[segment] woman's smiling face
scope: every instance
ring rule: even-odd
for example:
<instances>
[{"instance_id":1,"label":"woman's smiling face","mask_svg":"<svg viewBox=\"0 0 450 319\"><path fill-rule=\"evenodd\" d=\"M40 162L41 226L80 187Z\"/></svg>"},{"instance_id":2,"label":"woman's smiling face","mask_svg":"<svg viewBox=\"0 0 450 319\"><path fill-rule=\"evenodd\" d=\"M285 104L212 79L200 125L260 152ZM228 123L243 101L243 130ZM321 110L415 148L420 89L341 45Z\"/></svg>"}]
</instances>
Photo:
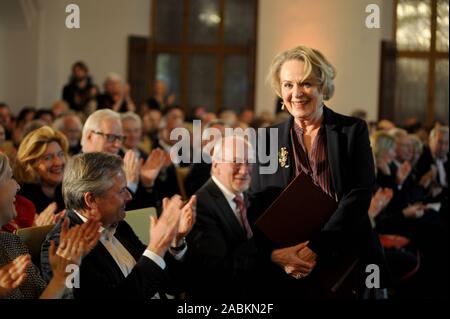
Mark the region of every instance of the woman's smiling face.
<instances>
[{"instance_id":1,"label":"woman's smiling face","mask_svg":"<svg viewBox=\"0 0 450 319\"><path fill-rule=\"evenodd\" d=\"M11 168L7 166L7 170L3 176L2 180L0 182L0 226L3 226L16 217L16 211L14 203L15 201L15 197L20 187L13 177Z\"/></svg>"},{"instance_id":2,"label":"woman's smiling face","mask_svg":"<svg viewBox=\"0 0 450 319\"><path fill-rule=\"evenodd\" d=\"M53 141L48 144L46 149L43 155L38 159L37 166L37 171L39 175L42 182L48 185L55 186L61 183L63 178L65 163L65 156L64 152L61 147L57 142Z\"/></svg>"},{"instance_id":3,"label":"woman's smiling face","mask_svg":"<svg viewBox=\"0 0 450 319\"><path fill-rule=\"evenodd\" d=\"M298 120L312 120L319 111L323 103L323 96L320 85L317 80L313 71L307 79L303 80L304 76L304 62L300 60L287 60L282 66L280 70L281 93L284 104L291 115Z\"/></svg>"}]
</instances>

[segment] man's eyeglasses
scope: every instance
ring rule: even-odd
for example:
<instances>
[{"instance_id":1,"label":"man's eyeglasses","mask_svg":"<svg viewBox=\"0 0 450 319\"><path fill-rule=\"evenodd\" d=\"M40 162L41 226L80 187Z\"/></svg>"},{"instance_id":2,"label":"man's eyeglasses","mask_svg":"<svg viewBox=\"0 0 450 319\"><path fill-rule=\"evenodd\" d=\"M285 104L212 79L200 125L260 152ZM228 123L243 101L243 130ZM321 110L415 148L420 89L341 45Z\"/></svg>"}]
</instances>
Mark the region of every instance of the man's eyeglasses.
<instances>
[{"instance_id":1,"label":"man's eyeglasses","mask_svg":"<svg viewBox=\"0 0 450 319\"><path fill-rule=\"evenodd\" d=\"M94 134L97 134L103 136L106 140L106 141L110 143L114 143L117 139L118 140L122 143L124 139L124 135L108 134L98 131L93 131Z\"/></svg>"},{"instance_id":2,"label":"man's eyeglasses","mask_svg":"<svg viewBox=\"0 0 450 319\"><path fill-rule=\"evenodd\" d=\"M247 169L251 170L253 167L253 163L249 163L247 162L243 163L235 162L226 162L231 165L232 165L232 169L235 171L239 171L241 168L241 167L245 166Z\"/></svg>"}]
</instances>

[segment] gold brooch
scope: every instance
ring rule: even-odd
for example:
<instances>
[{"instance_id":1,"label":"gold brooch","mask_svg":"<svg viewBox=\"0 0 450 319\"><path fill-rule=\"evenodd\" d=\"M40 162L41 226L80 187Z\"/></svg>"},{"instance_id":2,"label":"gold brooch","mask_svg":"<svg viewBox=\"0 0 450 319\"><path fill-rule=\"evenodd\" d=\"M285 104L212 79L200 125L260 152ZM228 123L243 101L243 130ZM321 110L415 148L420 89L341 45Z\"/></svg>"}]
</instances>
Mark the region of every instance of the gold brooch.
<instances>
[{"instance_id":1,"label":"gold brooch","mask_svg":"<svg viewBox=\"0 0 450 319\"><path fill-rule=\"evenodd\" d=\"M279 152L278 154L279 156L279 162L281 166L281 167L285 167L286 165L288 154L287 148L286 147L282 147Z\"/></svg>"}]
</instances>

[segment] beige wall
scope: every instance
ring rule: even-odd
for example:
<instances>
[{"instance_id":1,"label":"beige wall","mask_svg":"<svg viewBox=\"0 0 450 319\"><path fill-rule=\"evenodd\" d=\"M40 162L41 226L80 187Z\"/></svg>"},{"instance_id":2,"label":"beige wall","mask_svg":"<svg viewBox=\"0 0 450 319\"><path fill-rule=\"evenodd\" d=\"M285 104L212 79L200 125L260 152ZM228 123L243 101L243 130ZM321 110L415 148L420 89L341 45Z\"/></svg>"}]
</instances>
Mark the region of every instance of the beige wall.
<instances>
[{"instance_id":1,"label":"beige wall","mask_svg":"<svg viewBox=\"0 0 450 319\"><path fill-rule=\"evenodd\" d=\"M0 6L0 101L9 103L12 107L30 105L34 105L36 101L38 88L37 85L37 66L38 28L28 28L26 18L22 9L18 2L8 1L1 1Z\"/></svg>"},{"instance_id":2,"label":"beige wall","mask_svg":"<svg viewBox=\"0 0 450 319\"><path fill-rule=\"evenodd\" d=\"M256 106L258 111L268 110L273 111L275 107L275 95L265 81L266 74L272 60L277 53L300 44L307 45L319 49L337 69L337 76L335 82L336 89L334 97L326 103L336 111L347 114L358 108L368 111L369 119L375 119L377 115L378 103L378 84L380 53L380 42L383 37L390 37L392 24L388 23L392 18L392 2L388 0L347 0L343 1L325 0L308 1L304 0L260 0L258 34L256 94ZM368 29L365 25L366 14L365 9L369 3L379 4L381 11L381 29Z\"/></svg>"},{"instance_id":3,"label":"beige wall","mask_svg":"<svg viewBox=\"0 0 450 319\"><path fill-rule=\"evenodd\" d=\"M40 34L44 37L41 42L40 53L42 70L39 72L42 85L39 98L40 104L45 104L60 97L60 91L55 93L54 87L61 88L68 78L71 65L78 60L84 60L88 65L96 83L101 85L106 75L110 72L117 72L122 78L126 78L127 69L127 40L129 35L149 36L150 0L131 0L127 1L119 0L79 0L75 1L65 0L45 0L43 14L46 18L41 26L42 30ZM79 5L80 9L81 22L80 29L66 29L64 25L66 15L65 10L66 4L75 3ZM53 61L57 61L56 66Z\"/></svg>"},{"instance_id":4,"label":"beige wall","mask_svg":"<svg viewBox=\"0 0 450 319\"><path fill-rule=\"evenodd\" d=\"M40 0L39 5L38 16L28 29L25 24L18 30L14 30L10 27L0 26L0 44L2 53L0 53L0 99L8 102L16 111L26 104L42 107L48 106L55 100L60 98L62 86L67 82L71 65L77 60L83 60L88 64L96 82L101 85L104 78L109 72L113 71L125 78L127 70L127 39L129 35L148 36L150 15L151 0L45 0ZM66 15L65 8L68 3L75 3L79 5L81 18L80 29L66 29L65 24ZM18 13L17 20L24 19Z\"/></svg>"},{"instance_id":5,"label":"beige wall","mask_svg":"<svg viewBox=\"0 0 450 319\"><path fill-rule=\"evenodd\" d=\"M17 15L16 20L23 21L18 27L0 26L0 100L8 101L15 110L27 105L47 106L60 97L62 87L67 80L72 62L81 59L88 63L96 83L101 84L106 74L112 70L125 78L127 70L127 36L132 35L147 36L149 29L151 0L34 0L38 5L38 14L31 27L27 28L23 17L16 10L6 9ZM273 57L279 52L301 43L320 49L337 68L336 89L335 97L328 102L329 106L342 113L348 113L357 108L368 110L369 118L374 119L377 113L379 58L380 40L391 36L392 0L318 0L314 1L298 0L259 0L256 90L256 109L258 113L264 110L274 111L275 96L265 82L266 73ZM366 29L365 24L365 6L370 3L380 4L382 24L380 29ZM81 13L81 29L65 29L65 6L70 3L78 3Z\"/></svg>"}]
</instances>

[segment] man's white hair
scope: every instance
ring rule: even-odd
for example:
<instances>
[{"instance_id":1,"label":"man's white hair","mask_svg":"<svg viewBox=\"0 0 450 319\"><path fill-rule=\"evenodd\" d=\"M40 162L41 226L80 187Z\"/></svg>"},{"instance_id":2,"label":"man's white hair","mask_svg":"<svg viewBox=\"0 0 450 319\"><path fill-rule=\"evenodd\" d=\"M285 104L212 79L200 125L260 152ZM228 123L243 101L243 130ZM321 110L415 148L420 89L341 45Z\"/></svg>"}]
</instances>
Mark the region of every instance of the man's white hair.
<instances>
[{"instance_id":1,"label":"man's white hair","mask_svg":"<svg viewBox=\"0 0 450 319\"><path fill-rule=\"evenodd\" d=\"M121 78L117 73L111 72L106 76L104 83L111 81L114 81L121 82Z\"/></svg>"},{"instance_id":2,"label":"man's white hair","mask_svg":"<svg viewBox=\"0 0 450 319\"><path fill-rule=\"evenodd\" d=\"M79 117L75 112L68 112L66 113L65 113L56 119L55 120L52 125L54 129L61 131L64 129L65 125L65 120L68 118L73 118L75 121L80 130L82 130L83 126L83 125Z\"/></svg>"},{"instance_id":3,"label":"man's white hair","mask_svg":"<svg viewBox=\"0 0 450 319\"><path fill-rule=\"evenodd\" d=\"M117 120L121 124L121 119L120 114L110 109L101 109L92 113L87 119L84 125L82 133L81 141L81 145L85 147L87 140L88 136L91 131L95 131L99 130L100 125L102 121L107 120Z\"/></svg>"},{"instance_id":4,"label":"man's white hair","mask_svg":"<svg viewBox=\"0 0 450 319\"><path fill-rule=\"evenodd\" d=\"M406 130L399 128L393 128L389 130L388 133L390 135L398 142L399 139L406 136L406 137L408 136L408 132Z\"/></svg>"},{"instance_id":5,"label":"man's white hair","mask_svg":"<svg viewBox=\"0 0 450 319\"><path fill-rule=\"evenodd\" d=\"M238 155L238 160L244 160L245 157L248 162L252 163L254 159L254 149L252 145L243 137L239 135L226 135L225 137L221 137L214 145L212 160L216 162L232 162L235 160L233 155ZM247 146L247 150L246 150L244 146ZM244 153L247 152L247 154Z\"/></svg>"},{"instance_id":6,"label":"man's white hair","mask_svg":"<svg viewBox=\"0 0 450 319\"><path fill-rule=\"evenodd\" d=\"M430 141L435 139L436 138L440 135L450 134L449 133L449 127L447 126L438 126L434 128L430 131L429 138Z\"/></svg>"},{"instance_id":7,"label":"man's white hair","mask_svg":"<svg viewBox=\"0 0 450 319\"><path fill-rule=\"evenodd\" d=\"M142 126L142 120L140 117L140 116L133 112L129 111L130 112L122 113L121 115L121 119L122 121L131 120L138 124L138 126L141 130Z\"/></svg>"}]
</instances>

